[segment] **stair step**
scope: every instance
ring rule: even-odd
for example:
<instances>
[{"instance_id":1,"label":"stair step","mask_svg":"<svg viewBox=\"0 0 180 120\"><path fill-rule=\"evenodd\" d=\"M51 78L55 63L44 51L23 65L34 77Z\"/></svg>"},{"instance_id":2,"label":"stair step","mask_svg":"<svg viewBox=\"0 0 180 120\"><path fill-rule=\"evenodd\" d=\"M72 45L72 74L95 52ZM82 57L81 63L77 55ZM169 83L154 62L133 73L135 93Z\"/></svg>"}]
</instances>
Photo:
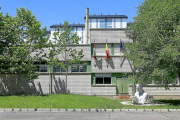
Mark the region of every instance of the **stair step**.
<instances>
[{"instance_id":1,"label":"stair step","mask_svg":"<svg viewBox=\"0 0 180 120\"><path fill-rule=\"evenodd\" d=\"M117 99L122 100L130 100L130 95L119 95L118 94Z\"/></svg>"}]
</instances>

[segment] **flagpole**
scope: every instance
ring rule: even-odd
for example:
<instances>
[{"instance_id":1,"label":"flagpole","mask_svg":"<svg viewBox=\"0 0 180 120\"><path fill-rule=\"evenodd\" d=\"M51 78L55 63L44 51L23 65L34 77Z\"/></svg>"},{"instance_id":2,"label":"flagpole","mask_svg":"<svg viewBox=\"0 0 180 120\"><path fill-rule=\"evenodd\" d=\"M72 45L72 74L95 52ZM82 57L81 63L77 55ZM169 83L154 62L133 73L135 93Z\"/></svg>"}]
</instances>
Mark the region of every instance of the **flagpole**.
<instances>
[{"instance_id":1,"label":"flagpole","mask_svg":"<svg viewBox=\"0 0 180 120\"><path fill-rule=\"evenodd\" d=\"M131 63L130 62L128 58L127 59L131 68L133 75L133 79L134 77L134 72L135 72L133 68ZM132 94L134 97L134 80L132 80ZM121 56L121 44L124 44L122 43L121 42L121 38L120 40L120 58ZM124 50L126 48L123 48L124 45L122 45L122 49ZM124 57L125 57L125 56L124 55Z\"/></svg>"},{"instance_id":2,"label":"flagpole","mask_svg":"<svg viewBox=\"0 0 180 120\"><path fill-rule=\"evenodd\" d=\"M121 38L120 40L120 61L121 59Z\"/></svg>"}]
</instances>

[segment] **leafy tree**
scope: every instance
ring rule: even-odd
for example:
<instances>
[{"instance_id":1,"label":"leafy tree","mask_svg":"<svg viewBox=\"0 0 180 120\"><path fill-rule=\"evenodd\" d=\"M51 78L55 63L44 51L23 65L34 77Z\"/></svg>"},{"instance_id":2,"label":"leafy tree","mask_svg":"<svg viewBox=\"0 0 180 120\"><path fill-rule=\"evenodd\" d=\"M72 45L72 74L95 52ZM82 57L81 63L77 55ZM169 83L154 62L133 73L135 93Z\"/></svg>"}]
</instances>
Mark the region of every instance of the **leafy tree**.
<instances>
[{"instance_id":1,"label":"leafy tree","mask_svg":"<svg viewBox=\"0 0 180 120\"><path fill-rule=\"evenodd\" d=\"M41 24L40 22L36 20L36 18L32 13L32 12L21 7L20 9L17 9L17 15L14 17L8 15L8 12L4 18L3 19L1 32L0 38L1 46L0 58L1 66L0 72L3 73L17 73L19 77L18 78L18 92L19 94L21 77L24 76L31 82L32 80L37 78L39 74L35 73L35 69L37 69L37 68L34 64L35 61L41 61L42 59L43 47L44 47L48 46L46 44L48 40L46 28L41 28Z\"/></svg>"},{"instance_id":2,"label":"leafy tree","mask_svg":"<svg viewBox=\"0 0 180 120\"><path fill-rule=\"evenodd\" d=\"M180 0L146 0L138 7L137 16L133 17L134 21L131 23L126 31L128 37L133 40L133 44L125 44L126 48L131 52L129 53L125 53L127 58L133 61L133 66L137 72L135 76L136 80L141 83L145 84L148 82L153 80L160 83L163 87L168 88L168 84L173 83L178 76L180 80L180 61L179 57L180 53L180 11Z\"/></svg>"},{"instance_id":3,"label":"leafy tree","mask_svg":"<svg viewBox=\"0 0 180 120\"><path fill-rule=\"evenodd\" d=\"M67 93L67 83L68 67L73 63L81 63L81 59L84 57L82 48L80 51L76 50L76 45L78 45L81 38L78 35L77 37L77 33L72 34L71 31L72 28L68 28L68 22L66 21L65 20L63 28L61 30L58 28L57 27L57 32L54 33L54 38L56 42L51 41L49 45L50 45L51 49L50 48L49 59L50 57L48 64L53 65L56 67L60 66L63 70L65 70L66 81L65 86L65 93ZM59 57L60 55L61 59Z\"/></svg>"}]
</instances>

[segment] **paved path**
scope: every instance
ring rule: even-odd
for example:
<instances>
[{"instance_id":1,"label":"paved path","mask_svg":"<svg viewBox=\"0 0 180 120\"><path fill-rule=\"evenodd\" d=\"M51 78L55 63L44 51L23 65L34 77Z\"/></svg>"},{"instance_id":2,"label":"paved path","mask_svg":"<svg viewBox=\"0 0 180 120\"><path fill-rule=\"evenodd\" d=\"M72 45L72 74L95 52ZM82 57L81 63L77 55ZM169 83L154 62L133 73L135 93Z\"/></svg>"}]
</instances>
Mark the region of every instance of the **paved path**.
<instances>
[{"instance_id":1,"label":"paved path","mask_svg":"<svg viewBox=\"0 0 180 120\"><path fill-rule=\"evenodd\" d=\"M0 120L180 120L180 113L178 112L122 112L83 112L48 112L37 111L35 112L31 111L33 112L0 112Z\"/></svg>"}]
</instances>

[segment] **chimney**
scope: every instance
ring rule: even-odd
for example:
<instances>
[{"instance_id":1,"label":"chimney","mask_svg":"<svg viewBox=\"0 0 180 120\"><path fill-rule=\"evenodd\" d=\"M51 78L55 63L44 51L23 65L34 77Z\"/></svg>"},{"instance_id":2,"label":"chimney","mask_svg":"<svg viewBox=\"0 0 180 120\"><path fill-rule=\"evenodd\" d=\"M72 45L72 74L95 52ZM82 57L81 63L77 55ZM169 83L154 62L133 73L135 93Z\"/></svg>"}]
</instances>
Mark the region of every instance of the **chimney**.
<instances>
[{"instance_id":1,"label":"chimney","mask_svg":"<svg viewBox=\"0 0 180 120\"><path fill-rule=\"evenodd\" d=\"M60 24L61 26L61 23Z\"/></svg>"},{"instance_id":2,"label":"chimney","mask_svg":"<svg viewBox=\"0 0 180 120\"><path fill-rule=\"evenodd\" d=\"M96 14L93 15L96 16Z\"/></svg>"},{"instance_id":3,"label":"chimney","mask_svg":"<svg viewBox=\"0 0 180 120\"><path fill-rule=\"evenodd\" d=\"M74 25L75 25L74 21L73 24Z\"/></svg>"},{"instance_id":4,"label":"chimney","mask_svg":"<svg viewBox=\"0 0 180 120\"><path fill-rule=\"evenodd\" d=\"M110 15L109 12L108 15Z\"/></svg>"},{"instance_id":5,"label":"chimney","mask_svg":"<svg viewBox=\"0 0 180 120\"><path fill-rule=\"evenodd\" d=\"M79 25L81 24L79 23L78 23Z\"/></svg>"},{"instance_id":6,"label":"chimney","mask_svg":"<svg viewBox=\"0 0 180 120\"><path fill-rule=\"evenodd\" d=\"M89 8L87 6L86 11L86 24L85 28L86 34L86 44L88 44L88 39L89 39L88 35L89 27Z\"/></svg>"},{"instance_id":7,"label":"chimney","mask_svg":"<svg viewBox=\"0 0 180 120\"><path fill-rule=\"evenodd\" d=\"M102 17L102 12L101 15Z\"/></svg>"},{"instance_id":8,"label":"chimney","mask_svg":"<svg viewBox=\"0 0 180 120\"><path fill-rule=\"evenodd\" d=\"M118 13L114 14L117 15L117 14Z\"/></svg>"}]
</instances>

